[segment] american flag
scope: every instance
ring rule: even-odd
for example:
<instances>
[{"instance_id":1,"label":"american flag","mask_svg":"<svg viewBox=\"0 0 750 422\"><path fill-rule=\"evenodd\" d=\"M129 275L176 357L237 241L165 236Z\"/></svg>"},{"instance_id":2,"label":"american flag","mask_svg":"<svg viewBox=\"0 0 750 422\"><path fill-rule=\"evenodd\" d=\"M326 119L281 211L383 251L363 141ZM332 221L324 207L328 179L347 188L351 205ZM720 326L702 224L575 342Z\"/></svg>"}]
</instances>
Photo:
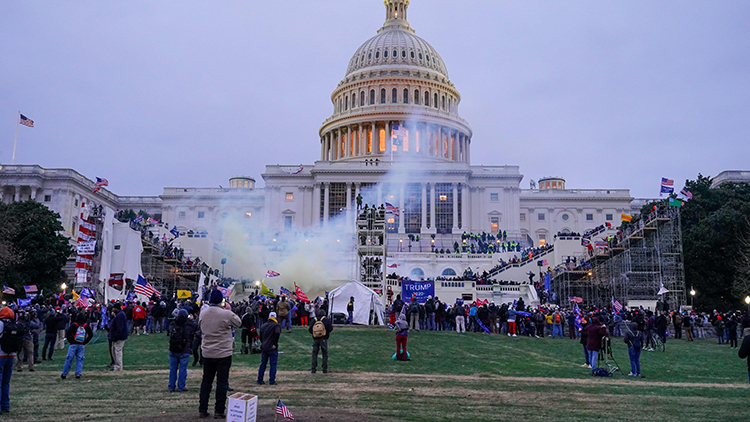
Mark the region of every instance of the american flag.
<instances>
[{"instance_id":1,"label":"american flag","mask_svg":"<svg viewBox=\"0 0 750 422\"><path fill-rule=\"evenodd\" d=\"M135 293L145 296L149 298L155 293L158 297L162 297L161 296L160 292L155 289L151 284L140 275L139 275L135 285Z\"/></svg>"},{"instance_id":2,"label":"american flag","mask_svg":"<svg viewBox=\"0 0 750 422\"><path fill-rule=\"evenodd\" d=\"M292 292L286 288L282 286L280 286L280 294L288 296L291 296Z\"/></svg>"},{"instance_id":3,"label":"american flag","mask_svg":"<svg viewBox=\"0 0 750 422\"><path fill-rule=\"evenodd\" d=\"M688 190L686 189L684 189L679 192L690 200L693 198L693 194Z\"/></svg>"},{"instance_id":4,"label":"american flag","mask_svg":"<svg viewBox=\"0 0 750 422\"><path fill-rule=\"evenodd\" d=\"M270 270L268 270L266 276L264 277L276 277L280 276L280 273Z\"/></svg>"},{"instance_id":5,"label":"american flag","mask_svg":"<svg viewBox=\"0 0 750 422\"><path fill-rule=\"evenodd\" d=\"M29 127L34 127L34 121L28 118L22 114L20 114L20 119L19 123L22 125Z\"/></svg>"},{"instance_id":6,"label":"american flag","mask_svg":"<svg viewBox=\"0 0 750 422\"><path fill-rule=\"evenodd\" d=\"M302 301L306 303L309 303L310 301L308 297L295 283L295 290L297 298Z\"/></svg>"},{"instance_id":7,"label":"american flag","mask_svg":"<svg viewBox=\"0 0 750 422\"><path fill-rule=\"evenodd\" d=\"M15 295L15 289L12 288L7 286L3 286L3 293L6 294Z\"/></svg>"},{"instance_id":8,"label":"american flag","mask_svg":"<svg viewBox=\"0 0 750 422\"><path fill-rule=\"evenodd\" d=\"M159 222L159 221L151 217L150 216L148 220L149 224L153 225L157 225Z\"/></svg>"},{"instance_id":9,"label":"american flag","mask_svg":"<svg viewBox=\"0 0 750 422\"><path fill-rule=\"evenodd\" d=\"M573 296L569 296L569 301L577 304L581 304L583 301L584 300L580 297Z\"/></svg>"},{"instance_id":10,"label":"american flag","mask_svg":"<svg viewBox=\"0 0 750 422\"><path fill-rule=\"evenodd\" d=\"M399 216L399 208L395 206L388 202L385 203L386 213L394 214L395 216Z\"/></svg>"},{"instance_id":11,"label":"american flag","mask_svg":"<svg viewBox=\"0 0 750 422\"><path fill-rule=\"evenodd\" d=\"M662 178L661 181L661 185L664 186L673 186L674 184L674 180L672 179Z\"/></svg>"},{"instance_id":12,"label":"american flag","mask_svg":"<svg viewBox=\"0 0 750 422\"><path fill-rule=\"evenodd\" d=\"M24 288L25 292L28 293L33 293L38 292L38 289L36 285L25 285Z\"/></svg>"},{"instance_id":13,"label":"american flag","mask_svg":"<svg viewBox=\"0 0 750 422\"><path fill-rule=\"evenodd\" d=\"M612 297L612 305L614 309L618 312L622 311L623 307L623 305L614 297Z\"/></svg>"},{"instance_id":14,"label":"american flag","mask_svg":"<svg viewBox=\"0 0 750 422\"><path fill-rule=\"evenodd\" d=\"M102 178L96 177L95 187L96 186L108 186L108 181L106 178Z\"/></svg>"},{"instance_id":15,"label":"american flag","mask_svg":"<svg viewBox=\"0 0 750 422\"><path fill-rule=\"evenodd\" d=\"M294 420L294 418L290 411L288 409L279 398L276 409L276 414L278 415L282 415L282 417L292 420Z\"/></svg>"}]
</instances>

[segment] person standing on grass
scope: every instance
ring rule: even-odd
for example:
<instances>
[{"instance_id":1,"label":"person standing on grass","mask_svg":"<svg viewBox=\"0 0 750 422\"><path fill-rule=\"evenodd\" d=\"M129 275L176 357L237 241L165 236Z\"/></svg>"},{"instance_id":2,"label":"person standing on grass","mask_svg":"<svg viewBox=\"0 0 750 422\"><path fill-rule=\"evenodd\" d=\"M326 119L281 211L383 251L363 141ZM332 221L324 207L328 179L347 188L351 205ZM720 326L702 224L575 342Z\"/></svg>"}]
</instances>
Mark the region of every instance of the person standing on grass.
<instances>
[{"instance_id":1,"label":"person standing on grass","mask_svg":"<svg viewBox=\"0 0 750 422\"><path fill-rule=\"evenodd\" d=\"M291 327L291 322L289 318L290 306L286 299L286 295L281 295L280 299L276 305L276 311L277 317L281 322L281 329L286 325L287 332L289 332Z\"/></svg>"},{"instance_id":2,"label":"person standing on grass","mask_svg":"<svg viewBox=\"0 0 750 422\"><path fill-rule=\"evenodd\" d=\"M17 355L16 362L16 371L22 371L23 361L21 358L21 351L23 351L23 357L27 362L29 371L34 373L34 352L33 331L39 327L30 319L28 313L20 313L18 324L21 326L23 333L22 348Z\"/></svg>"},{"instance_id":3,"label":"person standing on grass","mask_svg":"<svg viewBox=\"0 0 750 422\"><path fill-rule=\"evenodd\" d=\"M276 320L277 316L275 312L271 312L266 322L262 325L260 330L261 350L261 362L258 373L258 377L256 383L263 386L264 381L265 369L270 359L269 380L269 384L272 385L276 384L276 374L278 355L278 342L281 331L281 327ZM322 312L326 313L321 309Z\"/></svg>"},{"instance_id":4,"label":"person standing on grass","mask_svg":"<svg viewBox=\"0 0 750 422\"><path fill-rule=\"evenodd\" d=\"M70 344L61 375L61 379L66 379L71 367L73 359L76 358L75 378L80 379L82 372L84 362L85 346L93 337L93 332L89 324L86 323L86 318L83 313L79 313L76 317L75 322L70 325L66 335L67 339Z\"/></svg>"},{"instance_id":5,"label":"person standing on grass","mask_svg":"<svg viewBox=\"0 0 750 422\"><path fill-rule=\"evenodd\" d=\"M311 373L316 373L319 349L322 353L322 369L323 373L328 373L328 350L327 341L333 328L331 321L326 316L322 310L319 310L317 316L310 321L308 330L312 336L313 340L312 359Z\"/></svg>"},{"instance_id":6,"label":"person standing on grass","mask_svg":"<svg viewBox=\"0 0 750 422\"><path fill-rule=\"evenodd\" d=\"M458 298L453 310L455 316L456 332L461 333L465 333L466 329L465 328L465 316L464 318L465 310L463 304Z\"/></svg>"},{"instance_id":7,"label":"person standing on grass","mask_svg":"<svg viewBox=\"0 0 750 422\"><path fill-rule=\"evenodd\" d=\"M222 307L223 296L221 291L214 289L209 296L209 306L200 313L199 320L199 325L202 335L203 376L200 389L199 410L199 417L204 418L208 417L208 402L214 380L216 377L216 398L214 413L214 418L223 418L225 413L226 399L227 390L229 386L229 372L231 367L234 344L233 329L241 326L241 320L235 313Z\"/></svg>"},{"instance_id":8,"label":"person standing on grass","mask_svg":"<svg viewBox=\"0 0 750 422\"><path fill-rule=\"evenodd\" d=\"M133 325L135 331L138 336L142 333L147 334L145 327L145 323L148 315L146 309L143 305L136 302L134 307L132 311Z\"/></svg>"},{"instance_id":9,"label":"person standing on grass","mask_svg":"<svg viewBox=\"0 0 750 422\"><path fill-rule=\"evenodd\" d=\"M354 304L355 300L353 296L351 296L349 301L347 305L347 309L348 317L345 323L349 325L353 325L353 320Z\"/></svg>"},{"instance_id":10,"label":"person standing on grass","mask_svg":"<svg viewBox=\"0 0 750 422\"><path fill-rule=\"evenodd\" d=\"M601 349L601 339L607 335L607 328L605 324L600 325L600 321L598 317L594 317L591 325L586 328L588 336L587 341L587 349L589 352L591 369L593 374L597 366L597 360L599 352Z\"/></svg>"},{"instance_id":11,"label":"person standing on grass","mask_svg":"<svg viewBox=\"0 0 750 422\"><path fill-rule=\"evenodd\" d=\"M13 366L17 351L10 348L12 346L17 350L20 346L20 338L17 338L18 345L10 345L11 336L6 331L7 326L15 325L15 315L12 309L6 306L0 309L0 412L5 413L10 411L10 401L9 397L10 389L10 381L12 374ZM6 345L7 350L3 350L3 345ZM6 339L1 338L8 334Z\"/></svg>"},{"instance_id":12,"label":"person standing on grass","mask_svg":"<svg viewBox=\"0 0 750 422\"><path fill-rule=\"evenodd\" d=\"M640 359L641 350L645 340L643 332L639 331L637 323L631 322L629 326L627 326L624 336L624 341L628 347L628 352L631 365L631 371L627 376L641 376Z\"/></svg>"},{"instance_id":13,"label":"person standing on grass","mask_svg":"<svg viewBox=\"0 0 750 422\"><path fill-rule=\"evenodd\" d=\"M738 353L738 357L742 359L747 359L748 367L748 379L750 383L750 328L745 328L743 331L743 340L740 346Z\"/></svg>"},{"instance_id":14,"label":"person standing on grass","mask_svg":"<svg viewBox=\"0 0 750 422\"><path fill-rule=\"evenodd\" d=\"M400 314L397 321L395 325L396 337L396 344L397 348L396 355L396 360L403 361L409 361L410 359L407 352L407 342L409 326L404 319L404 315Z\"/></svg>"},{"instance_id":15,"label":"person standing on grass","mask_svg":"<svg viewBox=\"0 0 750 422\"><path fill-rule=\"evenodd\" d=\"M57 349L64 349L65 343L65 332L68 325L69 319L65 308L63 307L62 311L56 313L56 325L57 335L55 347Z\"/></svg>"},{"instance_id":16,"label":"person standing on grass","mask_svg":"<svg viewBox=\"0 0 750 422\"><path fill-rule=\"evenodd\" d=\"M42 361L52 360L54 349L57 339L57 330L58 320L62 318L58 307L54 313L50 312L45 321L45 340L42 352Z\"/></svg>"},{"instance_id":17,"label":"person standing on grass","mask_svg":"<svg viewBox=\"0 0 750 422\"><path fill-rule=\"evenodd\" d=\"M120 303L114 303L113 310L116 314L110 323L109 339L111 342L111 351L114 362L111 368L112 371L120 371L123 367L123 361L122 356L124 344L128 337L128 327L126 314L122 309Z\"/></svg>"},{"instance_id":18,"label":"person standing on grass","mask_svg":"<svg viewBox=\"0 0 750 422\"><path fill-rule=\"evenodd\" d=\"M517 336L516 331L516 310L511 306L509 306L508 311L508 321L507 319L508 324L507 335L510 336L515 337Z\"/></svg>"},{"instance_id":19,"label":"person standing on grass","mask_svg":"<svg viewBox=\"0 0 750 422\"><path fill-rule=\"evenodd\" d=\"M588 333L587 329L589 325L588 319L587 317L582 319L581 323L580 336L580 342L582 345L585 359L585 363L580 366L582 367L591 368L591 355L588 350L587 346L588 340Z\"/></svg>"},{"instance_id":20,"label":"person standing on grass","mask_svg":"<svg viewBox=\"0 0 750 422\"><path fill-rule=\"evenodd\" d=\"M188 320L188 313L185 309L180 309L176 318L170 334L169 349L170 368L168 386L168 391L186 391L187 366L191 355L194 336L195 328Z\"/></svg>"}]
</instances>

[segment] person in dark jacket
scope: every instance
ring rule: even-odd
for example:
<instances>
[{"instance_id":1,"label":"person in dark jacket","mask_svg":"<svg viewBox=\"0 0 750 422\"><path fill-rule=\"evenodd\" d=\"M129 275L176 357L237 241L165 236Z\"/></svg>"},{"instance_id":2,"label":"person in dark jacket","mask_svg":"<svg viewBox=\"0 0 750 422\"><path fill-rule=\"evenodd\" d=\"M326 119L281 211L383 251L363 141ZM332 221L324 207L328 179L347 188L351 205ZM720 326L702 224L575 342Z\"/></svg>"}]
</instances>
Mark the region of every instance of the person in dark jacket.
<instances>
[{"instance_id":1,"label":"person in dark jacket","mask_svg":"<svg viewBox=\"0 0 750 422\"><path fill-rule=\"evenodd\" d=\"M591 325L586 328L587 334L588 336L586 346L589 352L591 369L592 369L592 375L596 369L598 355L601 348L601 339L607 335L607 329L605 324L600 325L600 321L598 317L594 317Z\"/></svg>"},{"instance_id":2,"label":"person in dark jacket","mask_svg":"<svg viewBox=\"0 0 750 422\"><path fill-rule=\"evenodd\" d=\"M581 322L580 337L580 342L582 345L585 358L585 364L581 365L582 367L591 368L590 354L587 348L588 336L587 329L589 325L589 318L583 318Z\"/></svg>"},{"instance_id":3,"label":"person in dark jacket","mask_svg":"<svg viewBox=\"0 0 750 422\"><path fill-rule=\"evenodd\" d=\"M196 330L195 326L188 321L188 313L185 309L180 309L175 319L170 338L170 350L169 354L170 364L170 368L168 386L168 391L175 391L175 386L178 391L186 391L187 366L191 355L194 336ZM181 344L176 343L177 338L181 340ZM180 351L174 348L180 345Z\"/></svg>"},{"instance_id":4,"label":"person in dark jacket","mask_svg":"<svg viewBox=\"0 0 750 422\"><path fill-rule=\"evenodd\" d=\"M645 339L644 333L638 330L638 324L635 322L631 322L626 328L624 335L624 341L627 345L631 366L631 371L627 376L641 376L640 359L640 355Z\"/></svg>"},{"instance_id":5,"label":"person in dark jacket","mask_svg":"<svg viewBox=\"0 0 750 422\"><path fill-rule=\"evenodd\" d=\"M45 320L45 342L42 351L42 360L52 360L55 344L57 340L58 332L57 328L59 319L63 319L58 307L55 312L49 314ZM49 346L49 354L47 352Z\"/></svg>"},{"instance_id":6,"label":"person in dark jacket","mask_svg":"<svg viewBox=\"0 0 750 422\"><path fill-rule=\"evenodd\" d=\"M276 382L276 374L278 354L278 342L281 331L281 327L277 321L275 312L270 312L268 319L263 325L260 330L261 350L261 362L258 373L257 384L262 385L266 367L270 359L269 380L269 384L273 386Z\"/></svg>"},{"instance_id":7,"label":"person in dark jacket","mask_svg":"<svg viewBox=\"0 0 750 422\"><path fill-rule=\"evenodd\" d=\"M74 358L76 359L75 378L80 379L83 367L85 350L85 345L90 342L93 336L93 331L88 323L86 323L86 317L83 312L76 315L75 322L71 324L66 333L66 338L70 344L63 369L61 375L61 379L65 379L70 370ZM78 332L82 329L83 336Z\"/></svg>"},{"instance_id":8,"label":"person in dark jacket","mask_svg":"<svg viewBox=\"0 0 750 422\"><path fill-rule=\"evenodd\" d=\"M730 316L727 320L725 328L726 329L727 339L729 343L730 348L738 348L737 333L737 328L738 324L735 316Z\"/></svg>"},{"instance_id":9,"label":"person in dark jacket","mask_svg":"<svg viewBox=\"0 0 750 422\"><path fill-rule=\"evenodd\" d=\"M319 349L322 353L322 369L323 373L328 373L328 350L327 341L333 328L331 320L325 316L324 311L319 310L315 318L310 321L308 329L313 338L312 359L311 373L316 373ZM321 321L325 329L325 333L321 335L316 331L314 331L314 326L319 321Z\"/></svg>"},{"instance_id":10,"label":"person in dark jacket","mask_svg":"<svg viewBox=\"0 0 750 422\"><path fill-rule=\"evenodd\" d=\"M250 349L254 340L257 336L256 321L255 317L251 311L250 307L247 307L244 314L241 319L242 323L241 328L242 328L241 337L242 345L240 351L241 354L246 354L250 353Z\"/></svg>"},{"instance_id":11,"label":"person in dark jacket","mask_svg":"<svg viewBox=\"0 0 750 422\"><path fill-rule=\"evenodd\" d=\"M396 360L403 361L409 361L410 359L407 350L407 340L408 336L409 326L404 319L403 313L398 318L398 319L395 325L397 350L396 353Z\"/></svg>"},{"instance_id":12,"label":"person in dark jacket","mask_svg":"<svg viewBox=\"0 0 750 422\"><path fill-rule=\"evenodd\" d=\"M750 383L750 329L746 329L742 332L744 337L738 352L738 357L742 359L747 359L748 365L748 379Z\"/></svg>"},{"instance_id":13,"label":"person in dark jacket","mask_svg":"<svg viewBox=\"0 0 750 422\"><path fill-rule=\"evenodd\" d=\"M128 337L128 325L127 318L124 311L121 308L121 303L117 303L113 306L113 310L116 314L110 322L109 339L112 343L111 349L114 360L114 364L111 368L112 371L117 371L121 370L123 366L122 355L124 344Z\"/></svg>"}]
</instances>

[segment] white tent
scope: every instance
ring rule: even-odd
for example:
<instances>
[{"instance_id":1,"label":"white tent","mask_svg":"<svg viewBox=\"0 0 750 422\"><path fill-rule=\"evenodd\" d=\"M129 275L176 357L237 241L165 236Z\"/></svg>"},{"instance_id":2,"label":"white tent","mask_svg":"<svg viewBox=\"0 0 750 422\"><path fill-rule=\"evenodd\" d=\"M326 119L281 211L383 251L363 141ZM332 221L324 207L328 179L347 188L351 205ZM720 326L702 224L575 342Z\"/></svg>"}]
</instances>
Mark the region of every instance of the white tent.
<instances>
[{"instance_id":1,"label":"white tent","mask_svg":"<svg viewBox=\"0 0 750 422\"><path fill-rule=\"evenodd\" d=\"M342 313L348 316L347 307L350 297L356 298L354 304L353 323L358 324L369 325L370 322L379 325L384 325L384 306L381 299L378 294L358 281L352 280L345 284L336 288L329 293L329 314ZM370 321L370 312L372 310L375 321Z\"/></svg>"}]
</instances>

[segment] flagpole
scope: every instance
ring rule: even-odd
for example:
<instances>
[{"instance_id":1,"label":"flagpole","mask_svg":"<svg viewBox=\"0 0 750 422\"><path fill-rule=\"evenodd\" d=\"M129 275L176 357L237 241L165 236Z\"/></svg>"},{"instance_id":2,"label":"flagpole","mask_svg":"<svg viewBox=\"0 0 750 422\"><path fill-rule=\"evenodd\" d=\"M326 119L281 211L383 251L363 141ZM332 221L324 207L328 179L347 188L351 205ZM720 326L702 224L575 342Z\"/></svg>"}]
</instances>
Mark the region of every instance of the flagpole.
<instances>
[{"instance_id":1,"label":"flagpole","mask_svg":"<svg viewBox=\"0 0 750 422\"><path fill-rule=\"evenodd\" d=\"M16 152L17 140L18 129L20 120L20 109L18 112L16 129L14 139L14 143L12 157L12 165L14 165Z\"/></svg>"},{"instance_id":2,"label":"flagpole","mask_svg":"<svg viewBox=\"0 0 750 422\"><path fill-rule=\"evenodd\" d=\"M278 417L278 412L275 412L275 415L274 422L276 422ZM277 408L278 410L278 405L280 401L280 396L277 400Z\"/></svg>"}]
</instances>

